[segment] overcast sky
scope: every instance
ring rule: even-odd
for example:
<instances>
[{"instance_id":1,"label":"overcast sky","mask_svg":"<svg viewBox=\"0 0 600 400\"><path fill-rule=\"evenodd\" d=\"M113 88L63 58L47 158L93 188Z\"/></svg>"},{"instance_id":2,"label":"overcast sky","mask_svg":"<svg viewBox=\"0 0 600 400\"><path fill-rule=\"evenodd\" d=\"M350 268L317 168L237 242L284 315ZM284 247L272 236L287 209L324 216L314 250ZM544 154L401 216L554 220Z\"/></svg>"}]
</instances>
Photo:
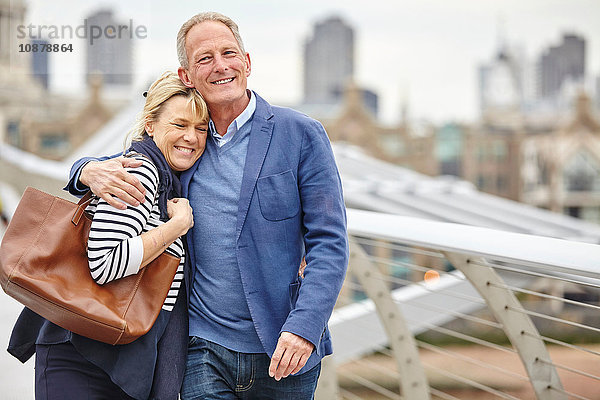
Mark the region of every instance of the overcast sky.
<instances>
[{"instance_id":1,"label":"overcast sky","mask_svg":"<svg viewBox=\"0 0 600 400\"><path fill-rule=\"evenodd\" d=\"M272 103L291 105L302 99L302 53L303 43L314 23L333 15L339 15L355 29L355 77L358 83L377 92L380 97L381 116L387 122L398 121L402 100L408 102L410 117L440 122L449 120L468 121L477 118L477 65L491 60L498 46L500 29L508 42L523 46L527 55L533 59L538 57L544 47L558 43L564 32L574 32L587 38L587 73L594 77L600 75L600 1L594 0L315 0L291 1L285 0L153 1L30 0L26 22L38 25L80 25L86 16L102 8L112 8L118 20L127 23L131 19L134 26L144 25L147 29L147 38L136 41L135 59L136 83L140 85L167 69L176 69L175 36L181 24L197 12L210 10L222 12L237 22L253 64L249 85ZM83 39L62 40L73 45L73 53L56 55L51 63L52 86L55 91L83 91L83 74L85 53Z\"/></svg>"}]
</instances>

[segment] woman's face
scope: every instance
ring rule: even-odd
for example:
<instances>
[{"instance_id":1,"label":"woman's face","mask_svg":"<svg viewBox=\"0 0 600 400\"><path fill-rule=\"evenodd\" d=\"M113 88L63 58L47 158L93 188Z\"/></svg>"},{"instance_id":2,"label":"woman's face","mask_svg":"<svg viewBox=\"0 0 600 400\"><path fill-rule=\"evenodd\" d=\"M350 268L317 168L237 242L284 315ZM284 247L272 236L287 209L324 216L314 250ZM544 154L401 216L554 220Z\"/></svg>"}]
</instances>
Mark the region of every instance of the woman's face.
<instances>
[{"instance_id":1,"label":"woman's face","mask_svg":"<svg viewBox=\"0 0 600 400\"><path fill-rule=\"evenodd\" d=\"M199 119L193 114L192 109L187 103L187 99L185 96L177 95L172 97L162 105L158 120L145 123L146 131L154 140L156 144L163 154L170 167L175 171L183 171L189 169L198 159L202 154L205 148L207 135L208 121Z\"/></svg>"}]
</instances>

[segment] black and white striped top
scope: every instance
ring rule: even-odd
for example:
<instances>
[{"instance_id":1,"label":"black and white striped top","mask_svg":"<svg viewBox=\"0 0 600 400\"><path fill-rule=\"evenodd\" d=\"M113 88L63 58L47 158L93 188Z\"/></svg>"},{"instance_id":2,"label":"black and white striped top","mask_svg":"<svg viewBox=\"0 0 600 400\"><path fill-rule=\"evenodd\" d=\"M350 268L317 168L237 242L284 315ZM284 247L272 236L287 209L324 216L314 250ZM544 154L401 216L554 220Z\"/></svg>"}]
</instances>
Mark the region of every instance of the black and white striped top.
<instances>
[{"instance_id":1,"label":"black and white striped top","mask_svg":"<svg viewBox=\"0 0 600 400\"><path fill-rule=\"evenodd\" d=\"M144 162L140 167L132 168L125 168L128 172L137 177L146 190L145 202L136 207L128 205L126 210L118 210L100 198L94 198L86 209L93 217L91 225L88 243L88 257L91 274L94 280L99 284L104 284L123 277L135 274L139 271L143 256L143 244L140 235L162 224L160 220L160 211L158 207L158 188L159 176L155 165L147 158L139 154L133 157ZM184 251L181 238L179 238L166 249L167 252L181 259L170 290L162 308L168 311L172 311L183 279Z\"/></svg>"}]
</instances>

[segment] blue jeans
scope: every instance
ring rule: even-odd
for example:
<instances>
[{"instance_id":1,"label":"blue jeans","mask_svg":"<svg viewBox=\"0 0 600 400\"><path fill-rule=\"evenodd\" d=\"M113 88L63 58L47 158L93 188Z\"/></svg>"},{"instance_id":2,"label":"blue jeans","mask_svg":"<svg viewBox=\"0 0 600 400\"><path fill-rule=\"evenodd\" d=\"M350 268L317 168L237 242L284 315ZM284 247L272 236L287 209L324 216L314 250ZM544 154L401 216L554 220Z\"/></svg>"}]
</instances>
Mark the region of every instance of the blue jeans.
<instances>
[{"instance_id":1,"label":"blue jeans","mask_svg":"<svg viewBox=\"0 0 600 400\"><path fill-rule=\"evenodd\" d=\"M187 364L181 395L182 400L205 399L242 399L313 400L320 371L320 363L310 370L300 375L289 376L278 381L268 375L270 359L266 353L241 353L233 351L212 342L196 337L192 337L189 342Z\"/></svg>"}]
</instances>

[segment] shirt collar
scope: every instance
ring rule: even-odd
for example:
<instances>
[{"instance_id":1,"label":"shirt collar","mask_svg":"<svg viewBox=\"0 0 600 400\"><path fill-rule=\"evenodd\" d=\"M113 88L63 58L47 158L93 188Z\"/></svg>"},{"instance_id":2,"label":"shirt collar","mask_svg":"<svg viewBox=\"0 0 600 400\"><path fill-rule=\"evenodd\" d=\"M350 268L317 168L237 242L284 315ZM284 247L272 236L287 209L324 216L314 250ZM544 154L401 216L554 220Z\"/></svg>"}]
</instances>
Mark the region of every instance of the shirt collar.
<instances>
[{"instance_id":1,"label":"shirt collar","mask_svg":"<svg viewBox=\"0 0 600 400\"><path fill-rule=\"evenodd\" d=\"M226 133L222 136L218 134L213 122L212 119L209 122L209 127L211 134L216 141L219 147L230 141L238 130L246 123L250 120L256 109L256 98L253 91L249 90L250 96L250 100L247 106L239 116L231 123L227 129Z\"/></svg>"}]
</instances>

